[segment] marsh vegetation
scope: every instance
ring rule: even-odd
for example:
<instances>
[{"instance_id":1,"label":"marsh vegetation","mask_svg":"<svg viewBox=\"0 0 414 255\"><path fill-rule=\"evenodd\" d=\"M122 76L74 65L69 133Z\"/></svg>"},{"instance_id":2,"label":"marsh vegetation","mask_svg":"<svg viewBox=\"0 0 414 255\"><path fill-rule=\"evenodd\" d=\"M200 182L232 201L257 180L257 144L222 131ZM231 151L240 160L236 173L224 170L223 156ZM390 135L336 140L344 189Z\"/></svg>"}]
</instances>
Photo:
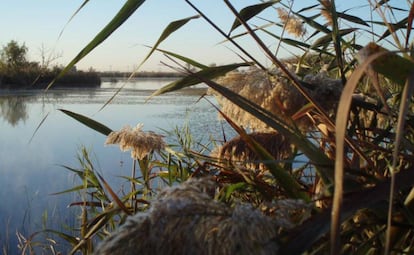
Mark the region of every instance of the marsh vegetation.
<instances>
[{"instance_id":1,"label":"marsh vegetation","mask_svg":"<svg viewBox=\"0 0 414 255\"><path fill-rule=\"evenodd\" d=\"M54 234L71 245L72 253L92 254L99 242L118 230L103 247L108 250L127 245L123 237L140 224L132 225L130 215L152 218L153 207L162 208L159 201L172 199L165 194L179 192L180 206L168 208L177 211L156 217L174 225L167 234L186 229L195 222L180 220L185 216L199 216L196 223L214 221L214 226L200 223L200 233L212 233L206 243L226 234L234 234L236 245L250 236L235 233L227 224L236 224L224 219L241 205L247 205L261 215L254 219L267 223L281 218L286 224L275 224L272 230L265 228L258 235L273 245L262 254L409 254L413 252L413 176L414 126L412 108L414 62L412 56L413 45L410 39L414 5L409 1L397 6L391 1L370 1L354 8L337 9L334 1L322 0L297 9L294 1L259 1L253 5L236 8L230 1L224 0L223 5L234 17L233 24L217 24L191 1L185 1L197 15L171 22L154 44L144 62L156 52L164 53L174 69L185 76L154 92L149 99L204 82L219 103L211 105L239 135L232 139L223 134L222 139L196 145L187 129L175 131L176 142L166 144L159 133L141 133L140 127L115 131L85 115L65 110L64 113L120 144L122 149L131 149L133 165L130 176L123 176L131 183L129 187L111 187L95 168L84 150L80 155L80 166L66 168L78 176L82 184L66 191L79 193L81 198L70 205L80 207L79 226L70 234L49 229L36 233L22 243L23 253L39 247L42 234ZM179 29L201 18L232 47L241 59L239 63L217 66L209 66L184 56L160 48L161 43ZM81 59L107 38L146 1L129 0L114 18L57 77L63 76ZM212 179L213 188L188 189L188 179L207 176ZM271 64L266 66L259 56L252 55L244 45L245 39L258 46ZM169 248L188 244L164 238L154 250L173 253ZM51 251L51 237L42 241L42 248ZM278 57L282 48L291 53L289 58ZM140 143L126 137L139 132ZM358 12L362 7L371 15L363 16ZM233 253L235 250L215 250L224 254ZM190 210L200 207L200 198L206 210ZM223 215L223 222L217 221L217 215ZM203 189L209 197L199 196ZM258 251L264 248L253 242ZM230 242L228 247L238 247ZM168 186L177 187L164 190Z\"/></svg>"}]
</instances>

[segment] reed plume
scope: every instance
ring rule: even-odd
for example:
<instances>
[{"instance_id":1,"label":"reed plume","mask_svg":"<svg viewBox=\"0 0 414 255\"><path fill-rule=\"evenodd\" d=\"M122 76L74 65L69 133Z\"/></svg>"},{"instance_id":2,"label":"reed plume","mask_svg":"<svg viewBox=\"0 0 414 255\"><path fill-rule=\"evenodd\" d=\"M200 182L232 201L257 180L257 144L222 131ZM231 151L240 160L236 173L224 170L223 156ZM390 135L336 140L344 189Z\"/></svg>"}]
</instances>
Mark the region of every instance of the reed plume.
<instances>
[{"instance_id":1,"label":"reed plume","mask_svg":"<svg viewBox=\"0 0 414 255\"><path fill-rule=\"evenodd\" d=\"M180 185L163 190L151 204L150 210L146 212L141 212L129 218L118 232L114 233L99 246L95 253L100 255L113 254L120 254L124 255L133 254L277 254L278 248L278 228L285 224L285 220L272 219L250 205L241 204L231 207L213 199L216 185L212 178L206 177L198 179L191 179Z\"/></svg>"},{"instance_id":2,"label":"reed plume","mask_svg":"<svg viewBox=\"0 0 414 255\"><path fill-rule=\"evenodd\" d=\"M285 9L281 8L277 8L276 10L277 10L279 18L284 25L284 29L290 34L296 37L300 37L304 35L306 32L306 30L302 21L294 16L289 14Z\"/></svg>"},{"instance_id":3,"label":"reed plume","mask_svg":"<svg viewBox=\"0 0 414 255\"><path fill-rule=\"evenodd\" d=\"M165 143L163 140L163 136L150 131L146 132L142 131L143 124L139 124L134 127L128 125L124 127L118 131L111 132L108 136L105 144L119 144L119 146L122 151L126 151L131 150L131 157L134 159L141 160L145 157L150 153L154 151L159 151L165 148Z\"/></svg>"}]
</instances>

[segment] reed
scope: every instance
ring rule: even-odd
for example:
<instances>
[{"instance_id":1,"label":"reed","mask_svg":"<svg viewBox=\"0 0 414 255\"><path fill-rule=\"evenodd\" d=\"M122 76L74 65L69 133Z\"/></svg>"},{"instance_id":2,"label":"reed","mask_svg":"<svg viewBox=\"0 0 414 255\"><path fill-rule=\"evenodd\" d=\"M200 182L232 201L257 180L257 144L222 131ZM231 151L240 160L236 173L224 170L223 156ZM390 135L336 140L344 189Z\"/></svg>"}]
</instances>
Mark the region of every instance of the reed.
<instances>
[{"instance_id":1,"label":"reed","mask_svg":"<svg viewBox=\"0 0 414 255\"><path fill-rule=\"evenodd\" d=\"M180 185L167 189L148 199L152 206L142 208L136 215L126 219L129 210L126 198L119 198L101 177L96 179L105 191L102 198L106 209L93 219L94 227L74 246L74 251L84 247L93 236L103 232L105 224L121 212L125 214L114 228L124 225L103 243L99 251L108 253L120 248L126 255L133 249L159 251L192 251L201 247L206 248L206 253L234 254L237 250L233 240L246 247L247 251L268 254L408 254L413 252L413 197L412 187L414 128L412 105L414 63L410 38L413 15L412 3L396 7L389 1L374 2L369 0L364 7L372 16L362 17L352 13L358 9L338 10L335 1L321 1L300 9L295 8L295 1L267 1L240 8L226 0L223 5L235 15L230 31L225 31L191 0L185 0L197 15L175 21L168 25L144 61L156 51L166 54L173 68L186 76L155 92L153 96L192 86L201 82L207 84L220 103L216 108L222 118L226 120L239 136L228 141L225 137L214 155L207 151L197 152L185 146L184 153L173 150L171 146L153 148L160 151L164 161L153 159L157 166L164 168L156 176L169 185ZM234 48L242 63L210 67L190 58L158 48L160 44L181 27L201 17ZM110 22L63 71L62 75L119 27L144 2L130 0ZM152 239L127 245L131 233L146 237L156 233L161 235L160 223L154 219L163 219L162 225L184 234L184 239L169 235L156 242ZM281 213L276 205L282 201L294 201L289 214L291 226L271 224ZM182 183L189 178L204 175L214 176L215 184L213 197L199 191L202 181L192 180ZM263 65L262 56L254 56L239 41L241 37L261 49L270 66ZM84 116L69 114L84 124L108 135L108 129ZM245 233L253 229L238 228L247 218L262 226L254 237ZM278 56L282 48L295 53L295 57L284 60ZM200 231L188 236L189 226L196 226ZM236 222L228 219L241 212ZM250 204L240 211L238 204ZM227 239L236 233L238 237L234 240ZM175 217L183 213L191 218ZM279 43L267 43L268 38ZM187 215L194 209L195 214Z\"/></svg>"}]
</instances>

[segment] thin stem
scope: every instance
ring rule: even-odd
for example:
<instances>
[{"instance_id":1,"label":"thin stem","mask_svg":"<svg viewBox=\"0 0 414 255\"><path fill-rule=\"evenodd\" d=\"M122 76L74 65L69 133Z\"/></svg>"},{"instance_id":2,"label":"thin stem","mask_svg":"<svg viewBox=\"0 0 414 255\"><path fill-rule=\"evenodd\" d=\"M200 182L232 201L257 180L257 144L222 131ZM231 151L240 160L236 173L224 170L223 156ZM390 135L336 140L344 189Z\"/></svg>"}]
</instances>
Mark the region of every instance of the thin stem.
<instances>
[{"instance_id":1,"label":"thin stem","mask_svg":"<svg viewBox=\"0 0 414 255\"><path fill-rule=\"evenodd\" d=\"M198 13L215 29L224 37L228 40L244 54L249 58L263 70L267 71L267 68L265 67L249 53L241 46L237 43L228 35L222 30L210 19L200 10L193 4L188 0L184 0Z\"/></svg>"},{"instance_id":2,"label":"thin stem","mask_svg":"<svg viewBox=\"0 0 414 255\"><path fill-rule=\"evenodd\" d=\"M133 159L132 169L131 174L131 195L132 193L131 200L131 208L135 208L133 206L136 200L136 189L135 182L136 168L136 164L137 160L135 159Z\"/></svg>"}]
</instances>

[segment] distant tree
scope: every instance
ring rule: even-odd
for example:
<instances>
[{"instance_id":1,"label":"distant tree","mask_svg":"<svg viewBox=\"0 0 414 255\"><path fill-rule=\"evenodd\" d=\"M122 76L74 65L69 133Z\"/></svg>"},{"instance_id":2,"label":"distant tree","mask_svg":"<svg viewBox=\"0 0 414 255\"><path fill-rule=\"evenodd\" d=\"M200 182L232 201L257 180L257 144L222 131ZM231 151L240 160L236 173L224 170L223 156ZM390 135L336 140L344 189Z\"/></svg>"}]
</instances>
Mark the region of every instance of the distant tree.
<instances>
[{"instance_id":1,"label":"distant tree","mask_svg":"<svg viewBox=\"0 0 414 255\"><path fill-rule=\"evenodd\" d=\"M41 60L40 64L41 68L45 70L49 68L54 61L61 57L62 57L62 53L57 53L52 50L48 48L43 44L38 49L40 54Z\"/></svg>"},{"instance_id":2,"label":"distant tree","mask_svg":"<svg viewBox=\"0 0 414 255\"><path fill-rule=\"evenodd\" d=\"M7 45L2 47L1 54L1 58L2 62L6 64L9 68L20 68L24 66L28 63L27 59L27 55L28 49L25 45L26 44L19 45L18 41L11 40Z\"/></svg>"}]
</instances>

